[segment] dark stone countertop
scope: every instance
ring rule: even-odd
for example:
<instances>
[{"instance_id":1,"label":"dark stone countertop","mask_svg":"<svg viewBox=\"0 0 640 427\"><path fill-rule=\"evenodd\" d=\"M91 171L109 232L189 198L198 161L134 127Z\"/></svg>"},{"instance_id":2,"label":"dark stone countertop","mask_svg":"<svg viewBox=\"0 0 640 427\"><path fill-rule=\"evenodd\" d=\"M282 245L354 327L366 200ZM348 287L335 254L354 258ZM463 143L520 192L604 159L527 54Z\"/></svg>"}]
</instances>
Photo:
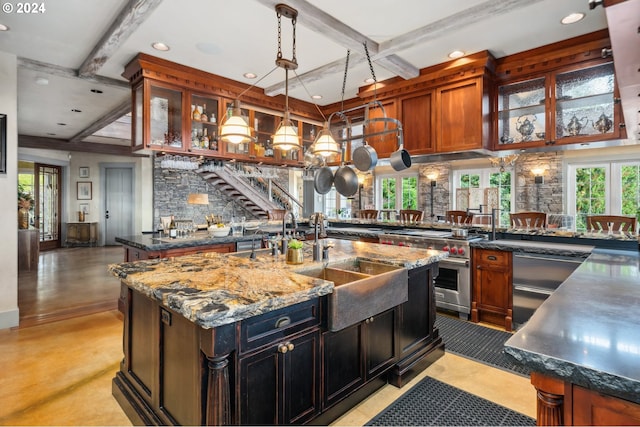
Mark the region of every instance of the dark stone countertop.
<instances>
[{"instance_id":1,"label":"dark stone countertop","mask_svg":"<svg viewBox=\"0 0 640 427\"><path fill-rule=\"evenodd\" d=\"M543 242L538 241L518 240L500 239L498 240L485 240L471 241L469 245L473 248L489 249L514 252L532 253L546 255L556 255L586 258L593 250L595 246L567 243Z\"/></svg>"},{"instance_id":2,"label":"dark stone countertop","mask_svg":"<svg viewBox=\"0 0 640 427\"><path fill-rule=\"evenodd\" d=\"M333 292L334 283L302 274L305 269L321 268L325 262L314 262L312 255L312 242L304 242L304 264L296 265L286 264L284 256L272 257L267 250L260 250L256 260L248 259L247 252L232 254L206 253L202 254L115 264L109 265L109 271L121 279L124 284L172 309L203 328L212 328L275 310ZM402 248L371 243L325 239L334 245L329 252L329 263L358 258L364 260L386 263L410 269L435 263L448 256L447 252L410 248Z\"/></svg>"},{"instance_id":3,"label":"dark stone countertop","mask_svg":"<svg viewBox=\"0 0 640 427\"><path fill-rule=\"evenodd\" d=\"M638 314L640 307L640 254L636 251L619 251L595 248L589 257L536 311L527 323L505 343L505 352L534 371L640 404L640 318Z\"/></svg>"}]
</instances>

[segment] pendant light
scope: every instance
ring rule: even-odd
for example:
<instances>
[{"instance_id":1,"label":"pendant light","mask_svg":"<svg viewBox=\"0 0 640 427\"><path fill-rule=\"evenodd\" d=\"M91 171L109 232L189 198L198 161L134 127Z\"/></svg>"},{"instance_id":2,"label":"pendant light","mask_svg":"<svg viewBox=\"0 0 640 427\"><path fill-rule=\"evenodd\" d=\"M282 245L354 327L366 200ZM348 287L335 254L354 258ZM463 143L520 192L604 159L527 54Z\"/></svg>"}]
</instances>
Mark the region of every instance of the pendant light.
<instances>
[{"instance_id":1,"label":"pendant light","mask_svg":"<svg viewBox=\"0 0 640 427\"><path fill-rule=\"evenodd\" d=\"M312 153L325 157L329 157L341 153L340 147L331 134L328 121L325 121L322 130L318 134L311 148Z\"/></svg>"},{"instance_id":2,"label":"pendant light","mask_svg":"<svg viewBox=\"0 0 640 427\"><path fill-rule=\"evenodd\" d=\"M225 142L233 144L242 144L255 141L255 137L253 135L253 129L248 124L247 117L242 115L242 111L240 107L240 103L239 99L235 99L231 108L231 115L224 120L220 130L220 139Z\"/></svg>"},{"instance_id":3,"label":"pendant light","mask_svg":"<svg viewBox=\"0 0 640 427\"><path fill-rule=\"evenodd\" d=\"M273 147L285 151L301 148L300 140L297 128L293 123L290 118L288 103L288 76L289 70L295 70L298 66L296 58L296 28L297 10L294 9L284 4L277 4L275 7L278 20L278 48L277 57L275 62L277 66L285 70L285 109L283 119L278 128L273 136ZM281 46L281 16L291 19L293 29L292 36L292 59L287 59L283 58Z\"/></svg>"}]
</instances>

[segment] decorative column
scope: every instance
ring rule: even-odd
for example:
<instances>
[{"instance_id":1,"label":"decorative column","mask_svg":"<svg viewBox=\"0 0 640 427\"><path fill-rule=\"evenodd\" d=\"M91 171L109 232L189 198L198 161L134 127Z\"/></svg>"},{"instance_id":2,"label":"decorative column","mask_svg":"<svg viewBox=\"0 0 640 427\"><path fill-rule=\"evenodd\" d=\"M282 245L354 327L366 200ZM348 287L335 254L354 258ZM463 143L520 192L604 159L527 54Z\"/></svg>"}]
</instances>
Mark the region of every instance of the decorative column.
<instances>
[{"instance_id":1,"label":"decorative column","mask_svg":"<svg viewBox=\"0 0 640 427\"><path fill-rule=\"evenodd\" d=\"M537 426L560 426L564 425L564 411L565 389L565 383L561 380L549 377L536 372L531 372L531 382L537 391Z\"/></svg>"},{"instance_id":2,"label":"decorative column","mask_svg":"<svg viewBox=\"0 0 640 427\"><path fill-rule=\"evenodd\" d=\"M207 357L208 363L207 393L206 400L206 418L205 423L210 426L219 425L231 425L230 388L228 366L228 361L229 353L221 356Z\"/></svg>"}]
</instances>

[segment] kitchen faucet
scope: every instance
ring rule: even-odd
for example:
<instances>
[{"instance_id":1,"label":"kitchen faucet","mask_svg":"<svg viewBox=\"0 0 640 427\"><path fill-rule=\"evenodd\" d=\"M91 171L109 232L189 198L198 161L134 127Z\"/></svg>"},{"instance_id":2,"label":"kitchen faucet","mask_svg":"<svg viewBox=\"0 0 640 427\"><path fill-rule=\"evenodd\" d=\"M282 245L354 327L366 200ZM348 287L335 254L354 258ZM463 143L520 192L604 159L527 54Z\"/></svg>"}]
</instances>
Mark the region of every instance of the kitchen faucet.
<instances>
[{"instance_id":1,"label":"kitchen faucet","mask_svg":"<svg viewBox=\"0 0 640 427\"><path fill-rule=\"evenodd\" d=\"M318 230L318 226L320 223L320 236L325 236L324 219L325 219L324 214L320 212L313 213L314 231L313 258L313 260L317 262L322 260L322 251L320 250L320 246L318 241L319 235Z\"/></svg>"},{"instance_id":2,"label":"kitchen faucet","mask_svg":"<svg viewBox=\"0 0 640 427\"><path fill-rule=\"evenodd\" d=\"M293 231L294 237L297 226L294 214L290 211L286 211L283 216L282 219L282 254L286 254L288 247L288 242L286 236L286 220L288 215L292 216L291 217L291 227Z\"/></svg>"}]
</instances>

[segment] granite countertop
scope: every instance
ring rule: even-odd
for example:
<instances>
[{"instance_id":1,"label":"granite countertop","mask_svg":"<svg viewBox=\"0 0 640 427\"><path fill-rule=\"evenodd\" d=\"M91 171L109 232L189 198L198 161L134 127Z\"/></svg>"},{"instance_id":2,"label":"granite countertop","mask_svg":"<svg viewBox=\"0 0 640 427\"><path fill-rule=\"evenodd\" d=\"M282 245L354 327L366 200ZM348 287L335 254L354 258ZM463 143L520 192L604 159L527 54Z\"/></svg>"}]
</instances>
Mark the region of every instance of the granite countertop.
<instances>
[{"instance_id":1,"label":"granite countertop","mask_svg":"<svg viewBox=\"0 0 640 427\"><path fill-rule=\"evenodd\" d=\"M469 245L473 248L489 249L505 251L518 252L534 253L538 254L582 257L586 258L593 250L595 246L578 244L560 243L520 240L498 239L500 240L487 240L471 241Z\"/></svg>"},{"instance_id":2,"label":"granite countertop","mask_svg":"<svg viewBox=\"0 0 640 427\"><path fill-rule=\"evenodd\" d=\"M528 322L505 343L505 352L534 371L624 399L640 403L640 320L638 314L640 295L640 256L639 252L595 249L589 257L535 312Z\"/></svg>"},{"instance_id":3,"label":"granite countertop","mask_svg":"<svg viewBox=\"0 0 640 427\"><path fill-rule=\"evenodd\" d=\"M116 242L139 249L149 251L159 251L171 249L184 248L199 246L232 243L240 241L251 241L254 235L215 237L210 237L207 232L197 232L194 237L172 239L166 236L160 237L157 233L128 236L119 236L115 238ZM262 238L262 234L258 234L256 238L259 240Z\"/></svg>"},{"instance_id":4,"label":"granite countertop","mask_svg":"<svg viewBox=\"0 0 640 427\"><path fill-rule=\"evenodd\" d=\"M161 301L163 305L182 314L186 318L204 328L213 328L331 293L334 283L296 273L305 269L321 267L323 262L312 262L312 242L304 242L304 263L299 265L286 265L284 255L275 258L268 254L268 250L261 250L256 260L231 254L208 253L164 259L157 259L109 265L109 271L135 290L151 298ZM401 266L410 269L437 262L447 257L447 253L439 251L399 247L361 242L324 239L333 245L329 252L329 263L356 258Z\"/></svg>"}]
</instances>

